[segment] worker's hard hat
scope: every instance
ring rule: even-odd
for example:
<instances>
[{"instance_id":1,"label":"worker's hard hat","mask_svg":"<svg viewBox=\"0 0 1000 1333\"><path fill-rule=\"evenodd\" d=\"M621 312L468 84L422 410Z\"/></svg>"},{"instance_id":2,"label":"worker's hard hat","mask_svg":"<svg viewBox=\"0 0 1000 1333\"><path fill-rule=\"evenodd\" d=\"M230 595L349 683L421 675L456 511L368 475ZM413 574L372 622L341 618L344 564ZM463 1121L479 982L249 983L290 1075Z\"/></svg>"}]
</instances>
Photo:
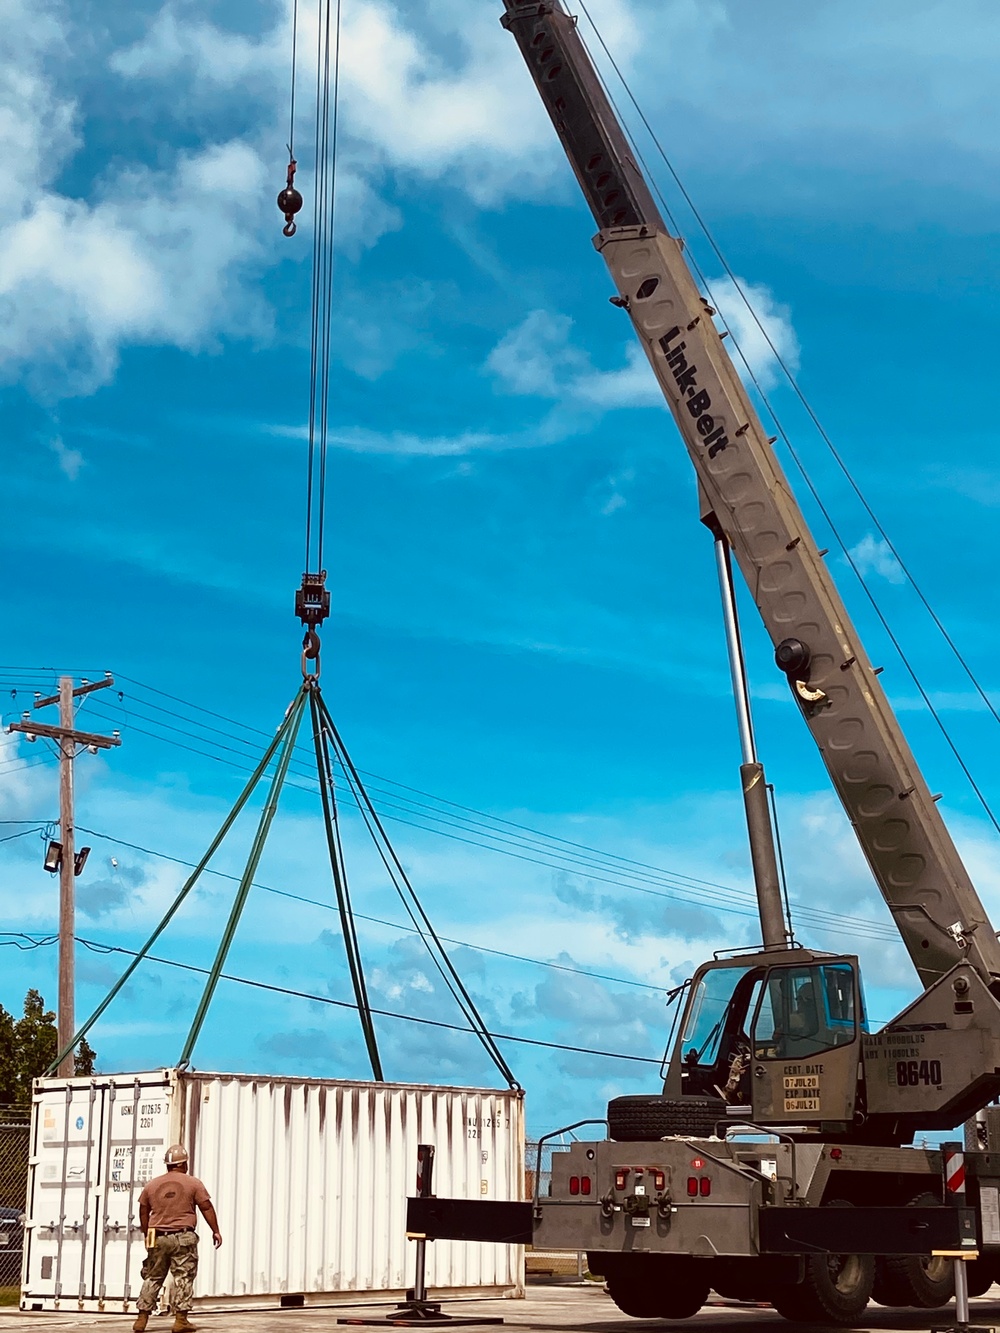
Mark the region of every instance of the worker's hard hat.
<instances>
[{"instance_id":1,"label":"worker's hard hat","mask_svg":"<svg viewBox=\"0 0 1000 1333\"><path fill-rule=\"evenodd\" d=\"M188 1153L185 1147L181 1144L173 1144L167 1151L165 1155L164 1160L167 1165L177 1165L185 1163L189 1160Z\"/></svg>"}]
</instances>

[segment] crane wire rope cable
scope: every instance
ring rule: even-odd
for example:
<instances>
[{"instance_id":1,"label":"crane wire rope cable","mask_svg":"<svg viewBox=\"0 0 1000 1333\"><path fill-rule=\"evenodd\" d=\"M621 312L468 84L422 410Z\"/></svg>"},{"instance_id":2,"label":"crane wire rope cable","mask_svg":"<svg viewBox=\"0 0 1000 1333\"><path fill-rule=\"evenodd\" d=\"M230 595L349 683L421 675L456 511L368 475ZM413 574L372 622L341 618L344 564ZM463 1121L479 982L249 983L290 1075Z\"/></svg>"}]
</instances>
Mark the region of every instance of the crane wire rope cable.
<instances>
[{"instance_id":1,"label":"crane wire rope cable","mask_svg":"<svg viewBox=\"0 0 1000 1333\"><path fill-rule=\"evenodd\" d=\"M995 720L1000 724L1000 714L903 559L823 425L788 364L778 350L710 229L686 188L636 98L584 2L580 0L581 7L643 125L710 246L773 355L782 372L853 491L923 606L961 666L982 701Z\"/></svg>"},{"instance_id":2,"label":"crane wire rope cable","mask_svg":"<svg viewBox=\"0 0 1000 1333\"><path fill-rule=\"evenodd\" d=\"M299 0L293 0L292 9L291 59L290 82L288 148L289 158L294 161L294 142L297 72L298 16Z\"/></svg>"},{"instance_id":3,"label":"crane wire rope cable","mask_svg":"<svg viewBox=\"0 0 1000 1333\"><path fill-rule=\"evenodd\" d=\"M887 618L803 462L733 330L713 299L716 310L761 401L898 656L995 831L1000 836L1000 823L985 794L976 780L899 639L889 625ZM733 284L820 435L843 470L896 558L896 553L828 436L756 313L684 187L586 6L581 0L581 7L643 124ZM647 175L672 227L679 234L679 227L657 182L632 136L625 128L624 121L599 69L598 76L638 159ZM1000 722L1000 717L924 597L903 562L899 561L901 568L943 634L993 716ZM712 297L711 285L691 250L687 258L706 292Z\"/></svg>"},{"instance_id":4,"label":"crane wire rope cable","mask_svg":"<svg viewBox=\"0 0 1000 1333\"><path fill-rule=\"evenodd\" d=\"M320 585L326 582L323 564L325 527L335 245L335 226L342 1L321 0L317 28L315 114L315 180L313 220L309 410L304 570L315 569ZM315 775L319 788L328 851L349 968L374 1079L381 1082L383 1076L351 903L337 816L337 801L326 724L328 716L318 682L320 646L315 626L325 618L323 614L316 620L302 619L307 626L301 669L308 685L314 747ZM315 674L309 675L307 661L316 661ZM316 553L313 567L313 528Z\"/></svg>"},{"instance_id":5,"label":"crane wire rope cable","mask_svg":"<svg viewBox=\"0 0 1000 1333\"><path fill-rule=\"evenodd\" d=\"M334 276L342 0L322 0L317 35L314 231L312 283L306 544L305 569L310 570L315 527L315 569L321 583L326 580L323 566L326 506ZM390 862L394 865L427 928L426 933L413 923L460 1009L511 1086L519 1086L425 914L339 736L318 684L319 641L315 631L317 621L309 621L305 644L315 649L303 655L303 675L308 657L317 660L316 674L310 678L310 705L314 728L315 758L328 845L351 974L375 1079L382 1077L339 839L333 771L329 750L331 744L349 783L351 793L398 893L403 894Z\"/></svg>"},{"instance_id":6,"label":"crane wire rope cable","mask_svg":"<svg viewBox=\"0 0 1000 1333\"><path fill-rule=\"evenodd\" d=\"M305 569L322 570L325 520L334 266L336 234L335 215L337 188L337 168L342 0L321 0L317 30L314 151L316 156L313 216L313 255L311 289L311 321L306 506ZM311 565L315 532L315 566Z\"/></svg>"}]
</instances>

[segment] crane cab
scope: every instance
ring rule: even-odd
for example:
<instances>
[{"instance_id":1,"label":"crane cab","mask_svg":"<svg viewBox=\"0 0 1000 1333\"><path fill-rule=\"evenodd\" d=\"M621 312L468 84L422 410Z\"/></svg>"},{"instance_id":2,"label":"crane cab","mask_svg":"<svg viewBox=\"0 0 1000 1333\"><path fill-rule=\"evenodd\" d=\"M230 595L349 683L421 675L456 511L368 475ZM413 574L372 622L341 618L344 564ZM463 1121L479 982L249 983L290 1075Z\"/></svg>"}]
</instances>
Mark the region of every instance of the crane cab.
<instances>
[{"instance_id":1,"label":"crane cab","mask_svg":"<svg viewBox=\"0 0 1000 1333\"><path fill-rule=\"evenodd\" d=\"M857 957L824 955L800 949L777 952L772 950L715 960L700 967L691 981L663 1089L667 1098L718 1099L721 1120L746 1118L757 1123L822 1126L828 1134L848 1129L858 1109L862 1035L867 1029Z\"/></svg>"}]
</instances>

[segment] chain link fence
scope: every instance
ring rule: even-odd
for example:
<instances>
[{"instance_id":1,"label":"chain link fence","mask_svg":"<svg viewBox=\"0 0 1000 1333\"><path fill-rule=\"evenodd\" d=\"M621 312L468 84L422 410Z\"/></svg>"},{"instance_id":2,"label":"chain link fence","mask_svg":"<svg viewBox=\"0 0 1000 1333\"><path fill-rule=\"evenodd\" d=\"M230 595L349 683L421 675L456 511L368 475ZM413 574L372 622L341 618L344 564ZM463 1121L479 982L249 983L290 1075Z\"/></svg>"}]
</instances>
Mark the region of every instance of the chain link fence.
<instances>
[{"instance_id":1,"label":"chain link fence","mask_svg":"<svg viewBox=\"0 0 1000 1333\"><path fill-rule=\"evenodd\" d=\"M0 1288L18 1288L20 1284L27 1185L30 1112L28 1108L12 1107L0 1107Z\"/></svg>"},{"instance_id":2,"label":"chain link fence","mask_svg":"<svg viewBox=\"0 0 1000 1333\"><path fill-rule=\"evenodd\" d=\"M526 1278L528 1282L561 1282L582 1280L586 1269L586 1257L584 1252L541 1250L529 1246L526 1255ZM525 1146L525 1199L534 1199L537 1190L538 1198L546 1198L551 1192L552 1152L565 1151L567 1144L550 1140L542 1144L540 1160L537 1141L527 1140Z\"/></svg>"}]
</instances>

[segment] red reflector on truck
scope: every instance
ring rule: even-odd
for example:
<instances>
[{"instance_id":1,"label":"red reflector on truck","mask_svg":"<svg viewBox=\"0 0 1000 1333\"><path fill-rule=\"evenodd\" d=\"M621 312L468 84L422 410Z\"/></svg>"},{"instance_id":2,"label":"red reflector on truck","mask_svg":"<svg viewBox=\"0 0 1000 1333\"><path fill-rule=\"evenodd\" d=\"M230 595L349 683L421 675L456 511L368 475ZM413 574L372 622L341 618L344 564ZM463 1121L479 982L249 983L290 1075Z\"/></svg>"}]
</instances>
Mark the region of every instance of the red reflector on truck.
<instances>
[{"instance_id":1,"label":"red reflector on truck","mask_svg":"<svg viewBox=\"0 0 1000 1333\"><path fill-rule=\"evenodd\" d=\"M576 1176L571 1176L569 1180L569 1188L570 1194L575 1196L580 1193L580 1178Z\"/></svg>"},{"instance_id":2,"label":"red reflector on truck","mask_svg":"<svg viewBox=\"0 0 1000 1333\"><path fill-rule=\"evenodd\" d=\"M580 1187L582 1195L590 1195L591 1191L591 1178L588 1176L583 1176L580 1181Z\"/></svg>"},{"instance_id":3,"label":"red reflector on truck","mask_svg":"<svg viewBox=\"0 0 1000 1333\"><path fill-rule=\"evenodd\" d=\"M690 1175L687 1179L687 1194L692 1198L697 1197L699 1186L698 1178Z\"/></svg>"},{"instance_id":4,"label":"red reflector on truck","mask_svg":"<svg viewBox=\"0 0 1000 1333\"><path fill-rule=\"evenodd\" d=\"M701 1177L699 1184L699 1192L702 1197L708 1197L711 1193L711 1179L708 1177Z\"/></svg>"}]
</instances>

